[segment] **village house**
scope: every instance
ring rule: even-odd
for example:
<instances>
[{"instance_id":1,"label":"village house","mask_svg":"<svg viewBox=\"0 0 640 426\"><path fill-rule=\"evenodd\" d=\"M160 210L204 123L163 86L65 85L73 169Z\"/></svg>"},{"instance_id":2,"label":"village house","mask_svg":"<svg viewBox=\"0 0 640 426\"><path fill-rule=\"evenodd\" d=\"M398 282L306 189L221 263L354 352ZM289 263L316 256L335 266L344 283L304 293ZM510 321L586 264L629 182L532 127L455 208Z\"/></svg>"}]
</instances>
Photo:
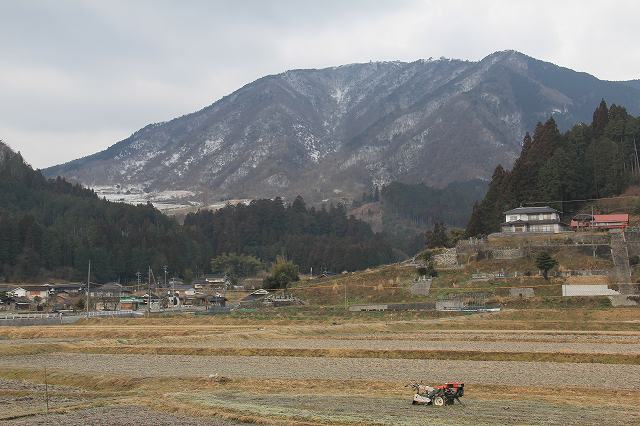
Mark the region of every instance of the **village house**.
<instances>
[{"instance_id":1,"label":"village house","mask_svg":"<svg viewBox=\"0 0 640 426\"><path fill-rule=\"evenodd\" d=\"M192 284L197 290L201 290L222 291L226 288L228 288L231 284L229 277L223 274L211 274L205 276L201 279L194 280Z\"/></svg>"},{"instance_id":2,"label":"village house","mask_svg":"<svg viewBox=\"0 0 640 426\"><path fill-rule=\"evenodd\" d=\"M11 308L11 305L14 300L12 296L9 293L9 288L2 286L0 286L0 310L7 310Z\"/></svg>"},{"instance_id":3,"label":"village house","mask_svg":"<svg viewBox=\"0 0 640 426\"><path fill-rule=\"evenodd\" d=\"M84 290L84 284L78 283L66 283L62 284L53 284L52 286L53 290L56 294L62 292L66 293L73 296L85 291Z\"/></svg>"},{"instance_id":4,"label":"village house","mask_svg":"<svg viewBox=\"0 0 640 426\"><path fill-rule=\"evenodd\" d=\"M172 290L174 291L176 296L183 299L194 296L198 293L194 287L194 286L182 284L181 285L177 285L173 286Z\"/></svg>"},{"instance_id":5,"label":"village house","mask_svg":"<svg viewBox=\"0 0 640 426\"><path fill-rule=\"evenodd\" d=\"M136 311L141 307L145 305L145 299L141 297L137 296L122 296L120 299L120 309L125 310L131 310Z\"/></svg>"},{"instance_id":6,"label":"village house","mask_svg":"<svg viewBox=\"0 0 640 426\"><path fill-rule=\"evenodd\" d=\"M25 297L11 297L6 300L6 309L11 310L37 310L37 304L33 301Z\"/></svg>"},{"instance_id":7,"label":"village house","mask_svg":"<svg viewBox=\"0 0 640 426\"><path fill-rule=\"evenodd\" d=\"M50 296L49 303L52 307L54 311L68 310L73 308L75 300L73 295L65 291L60 291Z\"/></svg>"},{"instance_id":8,"label":"village house","mask_svg":"<svg viewBox=\"0 0 640 426\"><path fill-rule=\"evenodd\" d=\"M208 284L213 285L223 285L226 283L227 279L225 275L214 274L212 275L207 275L205 276L205 280Z\"/></svg>"},{"instance_id":9,"label":"village house","mask_svg":"<svg viewBox=\"0 0 640 426\"><path fill-rule=\"evenodd\" d=\"M19 286L11 285L7 285L0 288L0 293L7 293L8 296L15 297L27 297L27 290L24 288Z\"/></svg>"},{"instance_id":10,"label":"village house","mask_svg":"<svg viewBox=\"0 0 640 426\"><path fill-rule=\"evenodd\" d=\"M562 224L560 220L560 212L548 206L542 207L520 207L504 212L505 220L501 225L502 232L507 234L528 233L559 233L567 230L566 225Z\"/></svg>"},{"instance_id":11,"label":"village house","mask_svg":"<svg viewBox=\"0 0 640 426\"><path fill-rule=\"evenodd\" d=\"M604 230L617 229L625 229L629 224L629 214L580 214L573 217L570 224L571 228L575 230L581 230L600 229Z\"/></svg>"},{"instance_id":12,"label":"village house","mask_svg":"<svg viewBox=\"0 0 640 426\"><path fill-rule=\"evenodd\" d=\"M31 300L42 301L46 301L54 292L53 286L49 284L24 284L17 287L14 287L10 294L16 297L25 297Z\"/></svg>"},{"instance_id":13,"label":"village house","mask_svg":"<svg viewBox=\"0 0 640 426\"><path fill-rule=\"evenodd\" d=\"M120 309L120 300L122 296L131 293L119 283L112 282L101 285L92 284L89 289L89 296L94 299L95 305L95 309L98 310L114 311Z\"/></svg>"}]
</instances>

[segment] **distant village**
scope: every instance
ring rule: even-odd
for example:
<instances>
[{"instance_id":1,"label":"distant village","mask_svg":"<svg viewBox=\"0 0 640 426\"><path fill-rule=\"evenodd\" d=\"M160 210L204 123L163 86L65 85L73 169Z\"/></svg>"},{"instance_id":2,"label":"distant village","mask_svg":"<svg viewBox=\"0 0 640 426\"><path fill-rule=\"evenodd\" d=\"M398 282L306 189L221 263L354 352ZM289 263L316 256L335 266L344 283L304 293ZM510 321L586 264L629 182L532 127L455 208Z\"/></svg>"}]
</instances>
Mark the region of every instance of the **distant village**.
<instances>
[{"instance_id":1,"label":"distant village","mask_svg":"<svg viewBox=\"0 0 640 426\"><path fill-rule=\"evenodd\" d=\"M0 310L11 311L56 312L60 313L87 312L164 312L188 310L202 310L221 313L229 311L227 292L241 292L245 295L239 301L238 306L248 307L258 303L277 306L295 303L296 299L289 296L276 295L260 287L262 280L248 278L240 285L234 285L226 275L207 275L188 284L177 278L172 278L165 282L156 282L128 285L112 282L101 284L91 282L88 287L86 282L76 283L12 284L0 284L0 294L5 294L0 303Z\"/></svg>"}]
</instances>

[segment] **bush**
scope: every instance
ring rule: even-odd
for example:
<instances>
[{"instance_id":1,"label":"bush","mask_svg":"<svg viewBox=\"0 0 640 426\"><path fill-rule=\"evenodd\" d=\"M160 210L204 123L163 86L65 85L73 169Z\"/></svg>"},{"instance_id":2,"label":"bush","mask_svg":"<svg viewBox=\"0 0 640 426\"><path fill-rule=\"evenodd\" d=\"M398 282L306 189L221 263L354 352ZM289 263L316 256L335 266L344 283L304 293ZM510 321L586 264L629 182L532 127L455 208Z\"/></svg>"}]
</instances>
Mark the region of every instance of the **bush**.
<instances>
[{"instance_id":1,"label":"bush","mask_svg":"<svg viewBox=\"0 0 640 426\"><path fill-rule=\"evenodd\" d=\"M434 266L434 264L433 262L429 262L426 268L426 275L430 277L437 277L438 275L438 273Z\"/></svg>"},{"instance_id":2,"label":"bush","mask_svg":"<svg viewBox=\"0 0 640 426\"><path fill-rule=\"evenodd\" d=\"M282 256L278 256L272 267L270 275L263 280L263 288L268 289L286 289L291 282L299 281L298 268L294 263L286 260Z\"/></svg>"}]
</instances>

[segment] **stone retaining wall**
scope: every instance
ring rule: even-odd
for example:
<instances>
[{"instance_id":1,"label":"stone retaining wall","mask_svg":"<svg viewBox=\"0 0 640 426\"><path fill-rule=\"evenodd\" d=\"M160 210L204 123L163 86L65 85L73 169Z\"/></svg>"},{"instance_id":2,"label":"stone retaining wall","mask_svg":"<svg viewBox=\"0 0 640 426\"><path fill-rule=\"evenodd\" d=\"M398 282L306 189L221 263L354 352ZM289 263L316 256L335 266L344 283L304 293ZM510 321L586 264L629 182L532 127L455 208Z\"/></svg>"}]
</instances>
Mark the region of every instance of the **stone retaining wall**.
<instances>
[{"instance_id":1,"label":"stone retaining wall","mask_svg":"<svg viewBox=\"0 0 640 426\"><path fill-rule=\"evenodd\" d=\"M500 249L495 249L491 250L491 256L495 259L516 259L524 257L524 250L521 248L502 248Z\"/></svg>"},{"instance_id":2,"label":"stone retaining wall","mask_svg":"<svg viewBox=\"0 0 640 426\"><path fill-rule=\"evenodd\" d=\"M433 259L436 266L439 267L446 268L457 267L458 265L457 255L457 251L455 247L454 248L446 249L441 253L433 255Z\"/></svg>"}]
</instances>

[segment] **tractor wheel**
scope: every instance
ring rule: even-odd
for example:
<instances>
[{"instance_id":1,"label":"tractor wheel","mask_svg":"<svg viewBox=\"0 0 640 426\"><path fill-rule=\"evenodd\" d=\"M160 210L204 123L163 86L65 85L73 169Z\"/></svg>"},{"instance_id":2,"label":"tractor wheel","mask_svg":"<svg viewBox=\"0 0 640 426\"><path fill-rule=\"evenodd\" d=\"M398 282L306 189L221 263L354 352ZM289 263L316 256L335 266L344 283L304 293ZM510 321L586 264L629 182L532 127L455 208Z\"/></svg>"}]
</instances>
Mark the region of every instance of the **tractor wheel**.
<instances>
[{"instance_id":1,"label":"tractor wheel","mask_svg":"<svg viewBox=\"0 0 640 426\"><path fill-rule=\"evenodd\" d=\"M438 406L444 406L446 402L443 396L436 396L433 400L433 405Z\"/></svg>"}]
</instances>

